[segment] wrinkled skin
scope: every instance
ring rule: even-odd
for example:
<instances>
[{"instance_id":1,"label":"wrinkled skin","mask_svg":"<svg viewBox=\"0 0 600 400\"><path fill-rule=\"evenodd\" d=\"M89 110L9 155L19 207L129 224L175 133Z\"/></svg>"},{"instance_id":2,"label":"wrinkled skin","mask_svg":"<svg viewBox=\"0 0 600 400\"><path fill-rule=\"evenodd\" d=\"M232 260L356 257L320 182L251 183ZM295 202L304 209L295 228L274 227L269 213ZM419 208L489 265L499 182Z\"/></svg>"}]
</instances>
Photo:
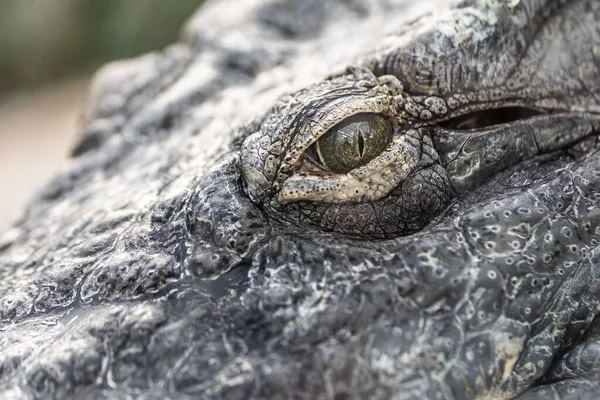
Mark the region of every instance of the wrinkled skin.
<instances>
[{"instance_id":1,"label":"wrinkled skin","mask_svg":"<svg viewBox=\"0 0 600 400\"><path fill-rule=\"evenodd\" d=\"M596 134L600 131L600 3L593 1L471 1L406 23L437 5L397 1L274 1L258 3L220 0L207 5L186 27L184 41L161 53L106 67L96 78L82 124L81 138L63 172L37 197L19 220L0 239L0 384L5 398L387 398L494 399L593 398L600 390L600 330L596 318L600 305L600 210L600 159ZM359 103L393 120L394 137L405 146L393 165L377 164L357 189L365 191L349 200L328 189L321 199L302 191L296 199L283 192L309 164L302 151L328 127L355 112ZM310 184L322 184L326 177L313 169ZM345 105L331 107L333 91ZM512 107L498 119L493 110Z\"/></svg>"}]
</instances>

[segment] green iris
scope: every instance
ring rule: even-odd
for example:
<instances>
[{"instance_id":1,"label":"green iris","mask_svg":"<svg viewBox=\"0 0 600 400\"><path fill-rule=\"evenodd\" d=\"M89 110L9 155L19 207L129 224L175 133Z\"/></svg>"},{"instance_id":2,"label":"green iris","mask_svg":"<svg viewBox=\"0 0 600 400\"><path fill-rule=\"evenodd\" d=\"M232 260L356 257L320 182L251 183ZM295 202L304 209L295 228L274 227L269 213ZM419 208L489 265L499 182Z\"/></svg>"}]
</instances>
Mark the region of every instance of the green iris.
<instances>
[{"instance_id":1,"label":"green iris","mask_svg":"<svg viewBox=\"0 0 600 400\"><path fill-rule=\"evenodd\" d=\"M389 144L392 134L392 130L388 121L382 116L375 114L364 113L354 115L342 121L329 130L314 143L307 151L307 157L330 172L339 173L345 173L364 165L380 154Z\"/></svg>"}]
</instances>

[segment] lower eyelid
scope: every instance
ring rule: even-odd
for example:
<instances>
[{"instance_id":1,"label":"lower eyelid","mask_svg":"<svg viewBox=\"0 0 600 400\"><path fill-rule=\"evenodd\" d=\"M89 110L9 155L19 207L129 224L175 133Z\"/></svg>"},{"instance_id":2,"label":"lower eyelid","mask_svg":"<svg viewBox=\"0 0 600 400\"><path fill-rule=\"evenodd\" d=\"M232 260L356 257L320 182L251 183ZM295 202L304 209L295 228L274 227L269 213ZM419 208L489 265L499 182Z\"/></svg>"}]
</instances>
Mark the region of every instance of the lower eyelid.
<instances>
[{"instance_id":1,"label":"lower eyelid","mask_svg":"<svg viewBox=\"0 0 600 400\"><path fill-rule=\"evenodd\" d=\"M391 192L403 181L418 161L418 155L411 150L414 146L411 142L411 136L409 132L393 139L387 149L379 156L372 160L364 166L353 170L345 174L327 174L323 175L309 174L297 174L290 177L283 182L277 197L279 202L286 203L303 200L331 203L354 203L378 200Z\"/></svg>"}]
</instances>

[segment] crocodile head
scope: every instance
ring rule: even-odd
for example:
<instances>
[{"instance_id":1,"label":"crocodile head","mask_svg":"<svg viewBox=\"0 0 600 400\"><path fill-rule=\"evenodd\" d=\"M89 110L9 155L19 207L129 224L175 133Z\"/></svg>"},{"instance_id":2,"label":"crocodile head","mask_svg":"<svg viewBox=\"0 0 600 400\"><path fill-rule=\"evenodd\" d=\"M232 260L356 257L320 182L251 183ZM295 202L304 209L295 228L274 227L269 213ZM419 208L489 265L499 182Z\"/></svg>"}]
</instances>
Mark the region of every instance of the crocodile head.
<instances>
[{"instance_id":1,"label":"crocodile head","mask_svg":"<svg viewBox=\"0 0 600 400\"><path fill-rule=\"evenodd\" d=\"M16 398L153 396L176 398L429 398L450 399L579 396L598 392L600 346L596 316L599 309L600 172L597 137L600 129L600 3L592 1L468 1L451 10L435 12L370 44L416 11L401 3L362 2L274 1L259 6L222 0L205 9L187 26L186 42L155 55L109 67L97 77L85 118L82 137L68 166L0 240L0 312L2 327L0 382L5 393ZM340 70L340 59L356 60ZM220 14L234 3L225 21Z\"/></svg>"}]
</instances>

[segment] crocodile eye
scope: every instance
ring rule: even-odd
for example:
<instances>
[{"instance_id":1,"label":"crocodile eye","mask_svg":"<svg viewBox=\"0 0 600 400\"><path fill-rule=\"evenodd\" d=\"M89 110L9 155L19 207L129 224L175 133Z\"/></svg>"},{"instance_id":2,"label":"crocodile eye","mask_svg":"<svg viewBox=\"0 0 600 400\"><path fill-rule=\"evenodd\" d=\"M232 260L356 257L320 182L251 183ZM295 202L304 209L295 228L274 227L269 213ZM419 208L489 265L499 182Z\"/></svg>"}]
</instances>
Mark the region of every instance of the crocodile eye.
<instances>
[{"instance_id":1,"label":"crocodile eye","mask_svg":"<svg viewBox=\"0 0 600 400\"><path fill-rule=\"evenodd\" d=\"M364 165L376 157L385 150L391 139L392 129L389 122L383 117L377 114L363 113L354 115L335 125L316 141L306 152L307 157L313 162L328 171L335 173L345 173Z\"/></svg>"}]
</instances>

